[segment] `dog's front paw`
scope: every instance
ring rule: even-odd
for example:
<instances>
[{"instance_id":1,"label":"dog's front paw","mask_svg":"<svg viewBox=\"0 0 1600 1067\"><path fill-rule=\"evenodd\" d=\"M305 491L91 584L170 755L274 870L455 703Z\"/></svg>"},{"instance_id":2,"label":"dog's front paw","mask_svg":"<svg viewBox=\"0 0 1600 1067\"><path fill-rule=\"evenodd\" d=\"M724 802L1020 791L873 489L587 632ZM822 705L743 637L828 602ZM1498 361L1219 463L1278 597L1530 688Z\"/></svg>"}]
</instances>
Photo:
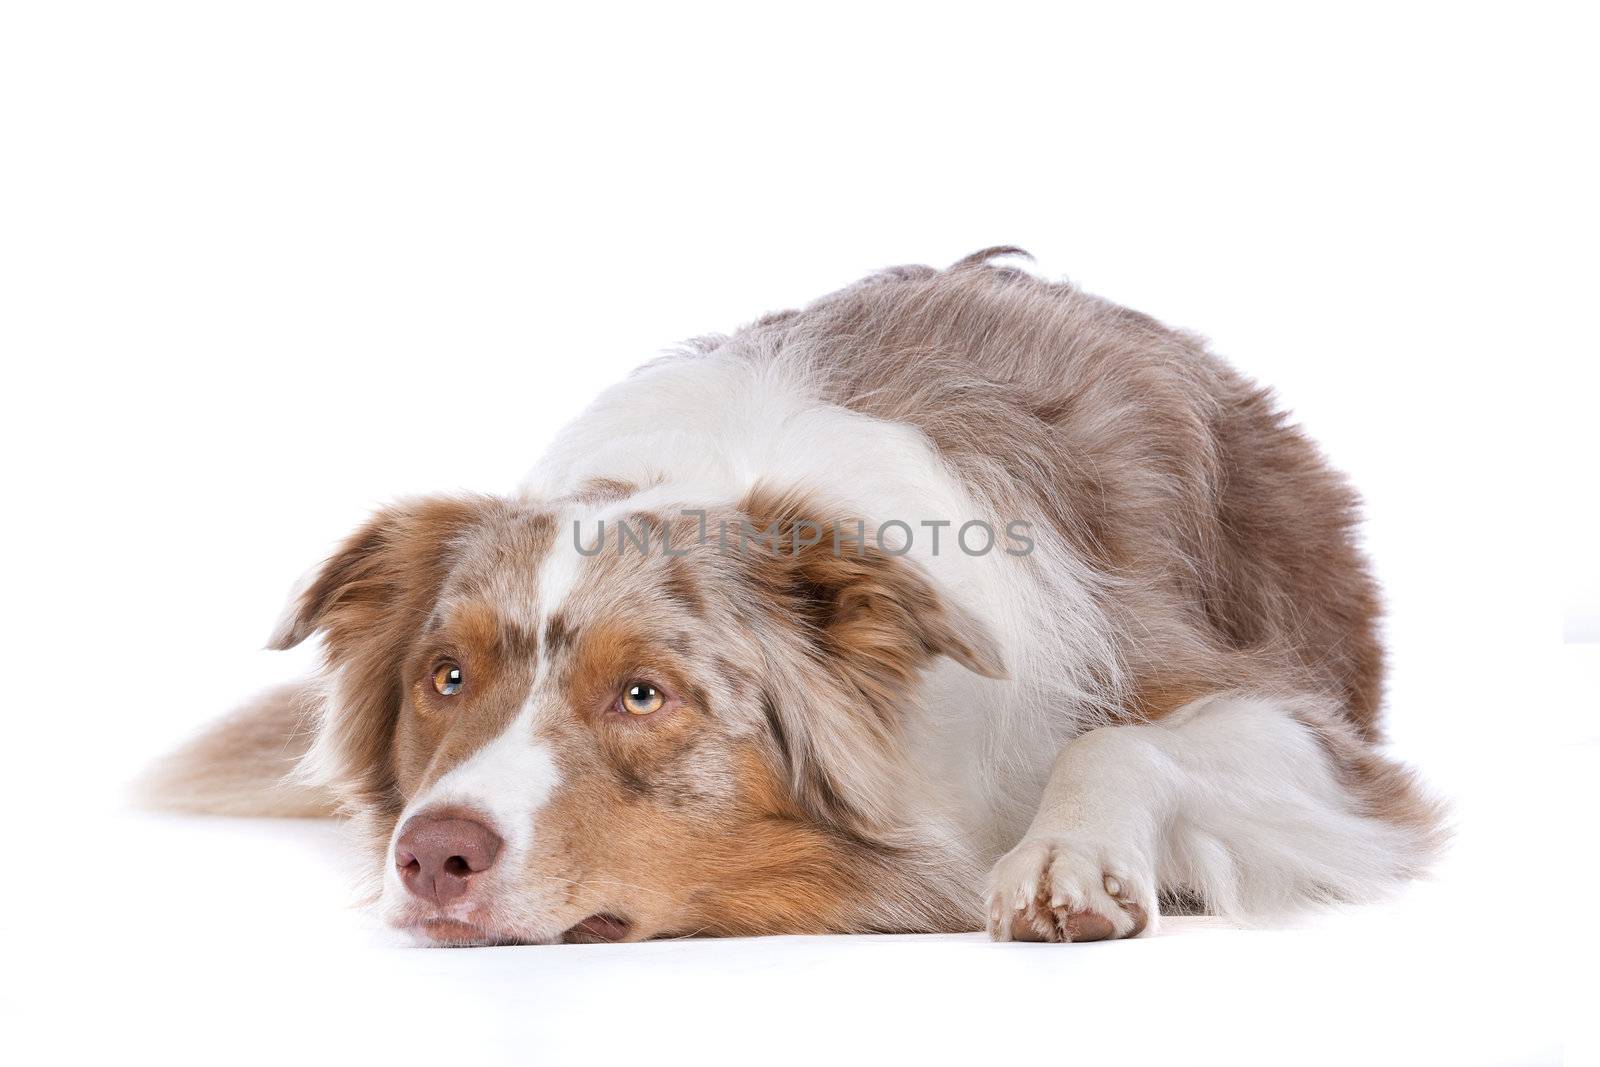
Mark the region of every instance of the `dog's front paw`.
<instances>
[{"instance_id":1,"label":"dog's front paw","mask_svg":"<svg viewBox=\"0 0 1600 1067\"><path fill-rule=\"evenodd\" d=\"M991 873L987 893L987 930L995 940L1062 942L1093 941L1137 936L1154 929L1157 916L1155 878L1147 863L1066 837L1029 837L1000 860Z\"/></svg>"}]
</instances>

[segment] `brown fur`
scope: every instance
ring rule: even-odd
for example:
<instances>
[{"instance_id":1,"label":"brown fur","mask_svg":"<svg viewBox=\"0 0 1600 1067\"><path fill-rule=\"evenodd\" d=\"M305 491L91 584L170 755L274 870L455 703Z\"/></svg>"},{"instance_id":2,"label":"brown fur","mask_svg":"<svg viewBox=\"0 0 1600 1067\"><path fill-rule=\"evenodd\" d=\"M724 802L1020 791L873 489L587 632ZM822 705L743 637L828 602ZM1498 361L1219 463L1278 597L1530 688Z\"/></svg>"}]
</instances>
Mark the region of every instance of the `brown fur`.
<instances>
[{"instance_id":1,"label":"brown fur","mask_svg":"<svg viewBox=\"0 0 1600 1067\"><path fill-rule=\"evenodd\" d=\"M508 514L505 503L482 497L452 497L415 501L385 509L348 539L299 598L292 613L270 644L274 648L289 648L320 628L325 634L325 657L332 668L341 714L324 721L318 742L333 763L330 778L341 800L353 808L378 813L397 813L401 800L390 752L407 681L400 668L421 624L432 612L459 538L482 522ZM538 535L548 539L555 532L549 525Z\"/></svg>"},{"instance_id":2,"label":"brown fur","mask_svg":"<svg viewBox=\"0 0 1600 1067\"><path fill-rule=\"evenodd\" d=\"M325 791L299 782L293 773L315 736L315 717L320 696L312 686L298 683L273 688L212 725L158 765L135 785L135 795L147 806L168 810L228 815L253 815L287 817L317 817L335 814L335 804Z\"/></svg>"}]
</instances>

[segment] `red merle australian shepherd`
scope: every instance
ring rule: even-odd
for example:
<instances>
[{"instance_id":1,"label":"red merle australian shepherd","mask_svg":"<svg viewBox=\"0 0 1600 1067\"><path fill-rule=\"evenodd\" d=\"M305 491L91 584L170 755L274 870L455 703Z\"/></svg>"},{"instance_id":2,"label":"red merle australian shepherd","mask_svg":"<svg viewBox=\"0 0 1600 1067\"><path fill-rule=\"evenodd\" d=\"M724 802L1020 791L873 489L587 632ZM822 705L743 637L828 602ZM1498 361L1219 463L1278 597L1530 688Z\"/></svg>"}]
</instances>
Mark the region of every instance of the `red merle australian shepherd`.
<instances>
[{"instance_id":1,"label":"red merle australian shepherd","mask_svg":"<svg viewBox=\"0 0 1600 1067\"><path fill-rule=\"evenodd\" d=\"M993 938L1064 942L1149 935L1163 910L1202 909L1253 921L1320 902L1371 899L1422 869L1438 846L1439 813L1407 770L1381 755L1378 593L1354 541L1355 495L1265 394L1183 333L1073 288L992 261L1015 250L989 249L945 269L886 270L799 310L772 314L730 336L697 340L618 383L566 430L514 495L415 498L381 510L303 581L270 642L285 649L319 633L326 655L320 676L262 696L164 762L149 785L166 806L246 814L347 814L372 848L373 902L388 923L436 944L533 943L799 932L988 931Z\"/></svg>"}]
</instances>

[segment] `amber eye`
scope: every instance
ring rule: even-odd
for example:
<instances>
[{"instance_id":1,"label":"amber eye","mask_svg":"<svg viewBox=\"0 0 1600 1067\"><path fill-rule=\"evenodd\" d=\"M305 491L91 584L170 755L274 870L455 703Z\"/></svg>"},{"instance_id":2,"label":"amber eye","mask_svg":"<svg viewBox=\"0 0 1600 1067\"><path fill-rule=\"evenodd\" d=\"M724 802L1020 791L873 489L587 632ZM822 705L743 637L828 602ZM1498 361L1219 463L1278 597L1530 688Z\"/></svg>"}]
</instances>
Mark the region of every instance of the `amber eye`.
<instances>
[{"instance_id":1,"label":"amber eye","mask_svg":"<svg viewBox=\"0 0 1600 1067\"><path fill-rule=\"evenodd\" d=\"M464 681L462 669L454 662L447 661L440 663L433 671L433 685L438 693L445 696L454 696L461 690Z\"/></svg>"},{"instance_id":2,"label":"amber eye","mask_svg":"<svg viewBox=\"0 0 1600 1067\"><path fill-rule=\"evenodd\" d=\"M664 702L664 695L653 686L647 683L632 683L625 689L622 699L623 709L634 715L648 715L660 709Z\"/></svg>"}]
</instances>

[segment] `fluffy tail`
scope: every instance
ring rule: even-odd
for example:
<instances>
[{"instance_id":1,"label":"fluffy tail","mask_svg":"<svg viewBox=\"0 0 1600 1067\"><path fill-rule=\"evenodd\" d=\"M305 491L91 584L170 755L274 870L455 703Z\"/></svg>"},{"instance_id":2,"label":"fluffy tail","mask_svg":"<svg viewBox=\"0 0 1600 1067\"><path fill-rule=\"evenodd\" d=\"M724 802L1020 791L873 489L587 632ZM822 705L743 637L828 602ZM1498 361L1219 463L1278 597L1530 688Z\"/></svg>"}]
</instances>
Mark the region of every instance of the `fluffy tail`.
<instances>
[{"instance_id":1,"label":"fluffy tail","mask_svg":"<svg viewBox=\"0 0 1600 1067\"><path fill-rule=\"evenodd\" d=\"M241 816L316 817L336 814L336 802L329 792L297 780L292 773L314 738L315 710L319 696L313 684L302 681L272 689L255 698L157 762L135 785L135 800L140 806L161 810Z\"/></svg>"}]
</instances>

